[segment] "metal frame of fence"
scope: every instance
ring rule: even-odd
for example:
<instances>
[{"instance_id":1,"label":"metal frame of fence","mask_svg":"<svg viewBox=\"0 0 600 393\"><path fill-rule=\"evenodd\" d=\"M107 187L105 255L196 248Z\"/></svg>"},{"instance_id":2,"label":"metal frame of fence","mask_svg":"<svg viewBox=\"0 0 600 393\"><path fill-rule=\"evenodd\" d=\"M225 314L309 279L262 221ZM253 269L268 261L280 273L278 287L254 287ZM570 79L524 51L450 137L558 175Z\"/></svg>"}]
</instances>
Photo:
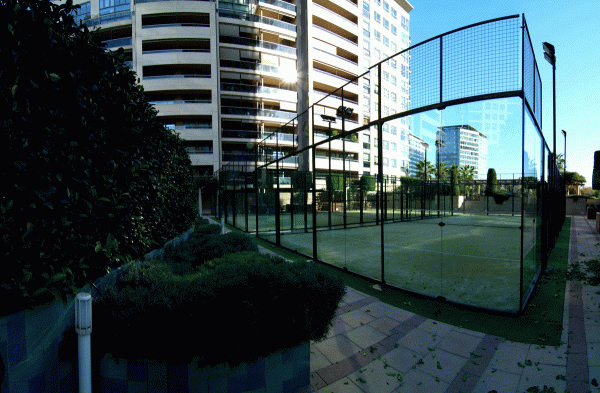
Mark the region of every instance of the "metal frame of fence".
<instances>
[{"instance_id":1,"label":"metal frame of fence","mask_svg":"<svg viewBox=\"0 0 600 393\"><path fill-rule=\"evenodd\" d=\"M456 209L451 184L439 180L410 185L395 177L383 175L383 126L386 122L432 110L440 110L457 105L501 98L521 98L522 124L521 172L511 180L511 215L521 215L521 249L519 297L519 306L507 312L521 314L541 272L547 268L547 258L565 218L563 180L542 133L541 81L524 15L514 15L477 23L445 33L410 47L372 66L366 72L316 103L231 162L223 165L215 175L219 180L219 212L234 226L280 245L282 233L301 231L312 234L312 259L318 261L319 231L373 225L380 225L381 277L367 277L387 286L385 271L385 223L441 217L461 212ZM321 109L321 103L331 95L339 97L344 108L344 88L368 74L377 79L379 104L382 102L382 67L394 58L410 59L410 104L394 114L382 117L382 105L379 105L378 116L367 124L355 126L341 112L341 132L316 142L314 138L315 117ZM364 179L353 178L350 170L356 161L347 159L346 143L352 143L357 133L372 127L378 131L378 174ZM530 285L523 282L525 216L531 217L538 237L535 245L537 270ZM331 157L331 143L342 143L342 193L335 189ZM313 123L313 145L302 147L297 144L306 116ZM329 146L329 165L324 171L316 169L316 149ZM261 216L272 214L275 228L261 231ZM524 200L525 190L533 190L536 199L526 212ZM343 219L332 222L333 208L339 209ZM538 159L533 164L535 171L530 173L530 162L525 159L527 154ZM319 224L317 216L324 213L328 218ZM523 198L515 211L515 197ZM282 212L285 216L287 228L282 226ZM311 167L313 171L300 171L301 167ZM486 216L492 212L488 205ZM289 153L281 153L284 146Z\"/></svg>"}]
</instances>

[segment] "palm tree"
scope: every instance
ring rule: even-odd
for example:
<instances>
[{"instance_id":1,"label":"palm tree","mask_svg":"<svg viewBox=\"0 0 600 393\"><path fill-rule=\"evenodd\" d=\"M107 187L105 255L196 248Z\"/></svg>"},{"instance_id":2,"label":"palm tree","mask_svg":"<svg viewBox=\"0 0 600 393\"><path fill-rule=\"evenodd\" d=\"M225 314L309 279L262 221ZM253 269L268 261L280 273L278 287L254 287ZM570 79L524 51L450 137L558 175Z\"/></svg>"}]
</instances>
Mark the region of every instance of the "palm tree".
<instances>
[{"instance_id":1,"label":"palm tree","mask_svg":"<svg viewBox=\"0 0 600 393\"><path fill-rule=\"evenodd\" d=\"M435 167L429 161L425 162L423 159L416 164L416 176L418 179L425 180L430 180L432 177L435 171Z\"/></svg>"},{"instance_id":2,"label":"palm tree","mask_svg":"<svg viewBox=\"0 0 600 393\"><path fill-rule=\"evenodd\" d=\"M459 180L463 181L463 182L467 181L472 180L474 179L475 171L475 167L474 167L470 165L463 165L459 167ZM472 190L472 186L467 186L465 183L464 188L464 192L466 196L470 195Z\"/></svg>"},{"instance_id":3,"label":"palm tree","mask_svg":"<svg viewBox=\"0 0 600 393\"><path fill-rule=\"evenodd\" d=\"M557 165L560 172L564 172L565 168L564 169L565 162L564 155L561 153L557 155Z\"/></svg>"},{"instance_id":4,"label":"palm tree","mask_svg":"<svg viewBox=\"0 0 600 393\"><path fill-rule=\"evenodd\" d=\"M435 170L435 177L439 180L448 180L449 174L449 169L446 165L445 163L440 163L436 165Z\"/></svg>"}]
</instances>

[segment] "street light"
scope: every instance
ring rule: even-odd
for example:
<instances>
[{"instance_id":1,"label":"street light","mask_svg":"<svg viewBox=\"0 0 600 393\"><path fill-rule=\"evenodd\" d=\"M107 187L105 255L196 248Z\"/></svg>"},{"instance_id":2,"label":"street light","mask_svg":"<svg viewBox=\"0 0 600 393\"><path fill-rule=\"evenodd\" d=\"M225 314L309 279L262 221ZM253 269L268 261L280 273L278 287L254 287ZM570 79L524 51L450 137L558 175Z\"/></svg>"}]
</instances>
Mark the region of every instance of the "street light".
<instances>
[{"instance_id":1,"label":"street light","mask_svg":"<svg viewBox=\"0 0 600 393\"><path fill-rule=\"evenodd\" d=\"M333 187L331 175L331 140L332 134L331 127L331 123L336 123L336 117L323 114L321 114L322 120L329 123L329 159L329 190L327 190L328 196L328 205L329 203L328 212L328 225L331 229L332 223L332 219L331 215L332 209L332 195Z\"/></svg>"}]
</instances>

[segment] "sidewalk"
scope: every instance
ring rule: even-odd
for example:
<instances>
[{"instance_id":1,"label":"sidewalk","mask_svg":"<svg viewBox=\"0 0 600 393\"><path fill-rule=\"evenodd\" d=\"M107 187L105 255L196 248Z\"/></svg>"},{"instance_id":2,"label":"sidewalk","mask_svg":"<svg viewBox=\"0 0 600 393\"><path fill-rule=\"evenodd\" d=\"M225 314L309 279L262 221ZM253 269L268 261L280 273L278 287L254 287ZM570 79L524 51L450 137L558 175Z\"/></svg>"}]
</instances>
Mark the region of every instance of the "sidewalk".
<instances>
[{"instance_id":1,"label":"sidewalk","mask_svg":"<svg viewBox=\"0 0 600 393\"><path fill-rule=\"evenodd\" d=\"M311 386L313 392L373 392L377 393L396 392L485 392L524 392L531 387L538 386L540 393L545 386L554 388L556 392L600 392L600 288L583 285L578 281L567 282L564 310L562 344L558 347L534 345L508 341L498 337L434 321L380 302L378 299L349 288L338 310L332 327L325 340L311 343ZM580 216L573 216L570 246L570 263L600 257L600 237L593 229L593 221Z\"/></svg>"}]
</instances>

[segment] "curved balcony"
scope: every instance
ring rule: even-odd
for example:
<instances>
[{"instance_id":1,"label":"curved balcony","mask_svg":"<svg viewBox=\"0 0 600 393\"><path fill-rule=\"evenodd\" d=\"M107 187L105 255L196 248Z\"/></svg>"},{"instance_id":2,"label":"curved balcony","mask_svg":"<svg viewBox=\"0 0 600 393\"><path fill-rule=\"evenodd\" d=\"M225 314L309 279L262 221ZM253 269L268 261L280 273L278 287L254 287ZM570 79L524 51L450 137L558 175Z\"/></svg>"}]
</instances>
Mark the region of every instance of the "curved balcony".
<instances>
[{"instance_id":1,"label":"curved balcony","mask_svg":"<svg viewBox=\"0 0 600 393\"><path fill-rule=\"evenodd\" d=\"M290 47L285 45L277 44L266 41L258 40L247 38L242 37L226 36L219 36L219 42L222 43L232 44L244 46L248 46L272 50L284 53L290 55L296 56L296 48Z\"/></svg>"},{"instance_id":2,"label":"curved balcony","mask_svg":"<svg viewBox=\"0 0 600 393\"><path fill-rule=\"evenodd\" d=\"M257 15L244 12L240 12L231 10L223 9L219 9L219 16L223 18L230 18L252 22L260 23L290 31L296 33L296 26L293 24L270 18L264 17Z\"/></svg>"},{"instance_id":3,"label":"curved balcony","mask_svg":"<svg viewBox=\"0 0 600 393\"><path fill-rule=\"evenodd\" d=\"M183 100L179 101L156 101L150 102L158 112L158 116L191 116L199 114L210 114L213 108L210 100L190 100L188 101Z\"/></svg>"},{"instance_id":4,"label":"curved balcony","mask_svg":"<svg viewBox=\"0 0 600 393\"><path fill-rule=\"evenodd\" d=\"M331 53L316 47L311 48L315 51L315 59L339 68L347 70L347 71L357 75L362 74L359 71L358 63L333 53Z\"/></svg>"},{"instance_id":5,"label":"curved balcony","mask_svg":"<svg viewBox=\"0 0 600 393\"><path fill-rule=\"evenodd\" d=\"M122 37L124 38L120 38L103 41L104 44L106 49L112 48L127 47L132 45L132 37Z\"/></svg>"},{"instance_id":6,"label":"curved balcony","mask_svg":"<svg viewBox=\"0 0 600 393\"><path fill-rule=\"evenodd\" d=\"M317 3L312 3L315 7L314 14L319 17L329 22L334 25L339 29L343 29L350 33L354 34L358 29L358 24L335 12L324 6Z\"/></svg>"},{"instance_id":7,"label":"curved balcony","mask_svg":"<svg viewBox=\"0 0 600 393\"><path fill-rule=\"evenodd\" d=\"M266 96L280 100L287 101L297 101L297 93L294 89L294 91L271 87L239 84L221 83L221 91L237 92L242 93L249 93L247 94Z\"/></svg>"},{"instance_id":8,"label":"curved balcony","mask_svg":"<svg viewBox=\"0 0 600 393\"><path fill-rule=\"evenodd\" d=\"M213 2L216 0L135 0L135 4L146 3L156 2L173 1L202 1L209 2Z\"/></svg>"},{"instance_id":9,"label":"curved balcony","mask_svg":"<svg viewBox=\"0 0 600 393\"><path fill-rule=\"evenodd\" d=\"M296 112L290 112L278 110L260 109L253 108L235 107L221 107L221 115L233 115L238 116L251 117L255 118L260 117L271 119L277 118L283 121L288 121L293 119L297 116Z\"/></svg>"},{"instance_id":10,"label":"curved balcony","mask_svg":"<svg viewBox=\"0 0 600 393\"><path fill-rule=\"evenodd\" d=\"M314 20L312 26L316 29L322 32L328 34L321 39L333 45L343 49L351 53L358 54L358 43L333 31L329 29L314 23ZM317 19L321 20L322 19L315 16L313 19L317 18Z\"/></svg>"},{"instance_id":11,"label":"curved balcony","mask_svg":"<svg viewBox=\"0 0 600 393\"><path fill-rule=\"evenodd\" d=\"M239 139L247 139L262 140L262 132L255 130L243 130L223 129L221 133L222 138Z\"/></svg>"}]
</instances>

